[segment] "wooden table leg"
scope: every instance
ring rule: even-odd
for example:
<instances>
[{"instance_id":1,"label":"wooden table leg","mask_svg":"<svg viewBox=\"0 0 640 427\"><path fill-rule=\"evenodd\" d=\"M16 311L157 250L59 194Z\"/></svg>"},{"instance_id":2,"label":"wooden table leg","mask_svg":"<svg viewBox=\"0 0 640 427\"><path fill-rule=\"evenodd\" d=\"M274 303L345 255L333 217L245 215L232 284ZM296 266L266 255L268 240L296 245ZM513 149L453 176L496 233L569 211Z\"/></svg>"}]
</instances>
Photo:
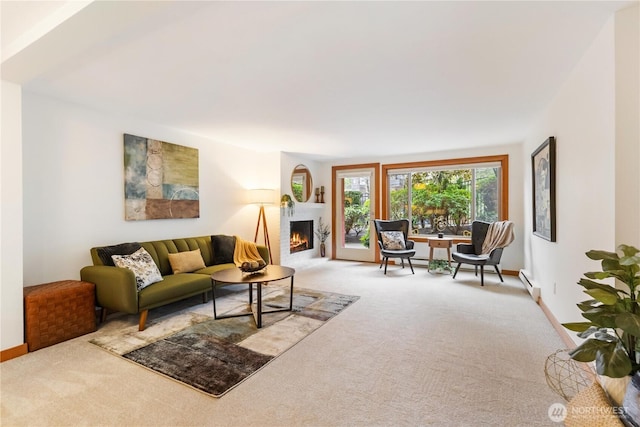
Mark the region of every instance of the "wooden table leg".
<instances>
[{"instance_id":1,"label":"wooden table leg","mask_svg":"<svg viewBox=\"0 0 640 427\"><path fill-rule=\"evenodd\" d=\"M434 247L430 246L429 261L428 266L428 271L430 271L430 266L433 260Z\"/></svg>"}]
</instances>

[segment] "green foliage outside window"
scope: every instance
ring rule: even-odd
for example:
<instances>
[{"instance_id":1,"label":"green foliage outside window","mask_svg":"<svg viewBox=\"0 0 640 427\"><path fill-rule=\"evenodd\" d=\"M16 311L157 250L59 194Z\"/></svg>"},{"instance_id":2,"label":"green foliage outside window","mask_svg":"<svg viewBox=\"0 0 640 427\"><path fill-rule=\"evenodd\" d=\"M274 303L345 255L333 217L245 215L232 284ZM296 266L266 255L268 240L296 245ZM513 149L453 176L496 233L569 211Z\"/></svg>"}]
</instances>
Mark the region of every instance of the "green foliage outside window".
<instances>
[{"instance_id":1,"label":"green foliage outside window","mask_svg":"<svg viewBox=\"0 0 640 427\"><path fill-rule=\"evenodd\" d=\"M495 222L498 218L498 180L499 168L477 168L473 169L441 170L405 172L389 176L391 184L389 195L391 219L411 218L412 228L422 234L431 234L439 232L454 235L460 235L470 228L471 222L475 219ZM475 183L475 202L472 207L473 183ZM411 202L411 211L407 208Z\"/></svg>"},{"instance_id":2,"label":"green foliage outside window","mask_svg":"<svg viewBox=\"0 0 640 427\"><path fill-rule=\"evenodd\" d=\"M292 182L291 184L293 195L295 200L302 201L306 200L303 197L303 187L301 183Z\"/></svg>"},{"instance_id":3,"label":"green foliage outside window","mask_svg":"<svg viewBox=\"0 0 640 427\"><path fill-rule=\"evenodd\" d=\"M368 229L369 221L370 201L366 200L364 204L361 204L362 196L360 192L355 191L345 192L344 224L346 232L353 230L358 237L364 230Z\"/></svg>"}]
</instances>

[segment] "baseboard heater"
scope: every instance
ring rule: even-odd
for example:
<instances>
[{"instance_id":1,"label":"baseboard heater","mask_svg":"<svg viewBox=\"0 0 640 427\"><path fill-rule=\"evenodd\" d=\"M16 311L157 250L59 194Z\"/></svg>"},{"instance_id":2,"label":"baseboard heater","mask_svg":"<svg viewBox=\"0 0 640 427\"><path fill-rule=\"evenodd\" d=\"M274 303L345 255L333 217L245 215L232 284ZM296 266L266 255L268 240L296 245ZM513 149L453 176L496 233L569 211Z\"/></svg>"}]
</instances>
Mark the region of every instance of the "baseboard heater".
<instances>
[{"instance_id":1,"label":"baseboard heater","mask_svg":"<svg viewBox=\"0 0 640 427\"><path fill-rule=\"evenodd\" d=\"M537 303L540 297L540 287L536 286L534 282L530 280L527 276L531 275L525 270L521 269L518 276L536 303Z\"/></svg>"}]
</instances>

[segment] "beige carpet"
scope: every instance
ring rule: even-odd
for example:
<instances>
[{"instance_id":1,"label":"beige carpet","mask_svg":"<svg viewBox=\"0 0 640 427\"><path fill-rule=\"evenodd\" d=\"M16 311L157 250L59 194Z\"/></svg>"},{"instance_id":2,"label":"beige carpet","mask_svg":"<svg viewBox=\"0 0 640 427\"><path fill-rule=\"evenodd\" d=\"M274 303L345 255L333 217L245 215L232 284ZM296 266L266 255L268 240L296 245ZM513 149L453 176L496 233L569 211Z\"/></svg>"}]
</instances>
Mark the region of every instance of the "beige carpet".
<instances>
[{"instance_id":1,"label":"beige carpet","mask_svg":"<svg viewBox=\"0 0 640 427\"><path fill-rule=\"evenodd\" d=\"M224 426L363 426L394 425L477 426L481 425L514 426L556 425L547 417L548 406L561 400L545 384L543 369L546 356L564 345L517 278L505 277L506 283L499 286L497 276L488 273L483 289L471 272L461 272L455 281L450 276L429 274L424 268L416 268L416 275L391 265L387 277L373 264L331 261L297 272L295 286L360 296L360 300L220 399L215 399L110 354L88 342L97 332L0 364L1 398L1 426L39 425ZM158 310L150 312L150 322L166 313Z\"/></svg>"}]
</instances>

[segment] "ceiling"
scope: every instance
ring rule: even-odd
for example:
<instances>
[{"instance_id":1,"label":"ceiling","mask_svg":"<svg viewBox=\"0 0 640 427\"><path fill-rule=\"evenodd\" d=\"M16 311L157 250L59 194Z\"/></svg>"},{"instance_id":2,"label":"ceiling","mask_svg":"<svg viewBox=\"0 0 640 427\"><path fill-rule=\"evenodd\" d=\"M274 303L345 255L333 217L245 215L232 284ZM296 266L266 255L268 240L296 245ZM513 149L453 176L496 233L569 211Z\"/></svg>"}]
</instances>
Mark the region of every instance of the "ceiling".
<instances>
[{"instance_id":1,"label":"ceiling","mask_svg":"<svg viewBox=\"0 0 640 427\"><path fill-rule=\"evenodd\" d=\"M2 78L22 84L24 90L63 99L103 111L135 117L200 135L215 141L262 150L295 152L322 159L416 153L521 142L538 114L547 105L613 12L635 1L393 2L207 2L124 2L2 2Z\"/></svg>"}]
</instances>

